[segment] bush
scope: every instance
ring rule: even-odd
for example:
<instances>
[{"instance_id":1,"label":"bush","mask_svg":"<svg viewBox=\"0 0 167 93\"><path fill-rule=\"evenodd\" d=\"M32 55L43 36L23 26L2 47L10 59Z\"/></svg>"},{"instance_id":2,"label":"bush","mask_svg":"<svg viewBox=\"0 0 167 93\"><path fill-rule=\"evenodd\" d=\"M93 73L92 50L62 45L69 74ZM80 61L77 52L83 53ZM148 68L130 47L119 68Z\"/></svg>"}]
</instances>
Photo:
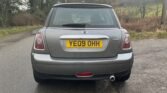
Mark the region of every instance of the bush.
<instances>
[{"instance_id":1,"label":"bush","mask_svg":"<svg viewBox=\"0 0 167 93\"><path fill-rule=\"evenodd\" d=\"M157 27L158 29L160 25L159 24L159 18L157 17L158 18L155 17L153 18L143 18L145 19L137 18L139 19L135 18L136 19L132 18L128 19L128 22L127 19L123 19L122 18L121 23L124 28L138 32L147 31L156 31Z\"/></svg>"},{"instance_id":2,"label":"bush","mask_svg":"<svg viewBox=\"0 0 167 93\"><path fill-rule=\"evenodd\" d=\"M40 22L37 18L32 15L28 13L21 13L17 15L16 15L12 18L11 25L14 26L19 26L32 25L39 25L40 23Z\"/></svg>"}]
</instances>

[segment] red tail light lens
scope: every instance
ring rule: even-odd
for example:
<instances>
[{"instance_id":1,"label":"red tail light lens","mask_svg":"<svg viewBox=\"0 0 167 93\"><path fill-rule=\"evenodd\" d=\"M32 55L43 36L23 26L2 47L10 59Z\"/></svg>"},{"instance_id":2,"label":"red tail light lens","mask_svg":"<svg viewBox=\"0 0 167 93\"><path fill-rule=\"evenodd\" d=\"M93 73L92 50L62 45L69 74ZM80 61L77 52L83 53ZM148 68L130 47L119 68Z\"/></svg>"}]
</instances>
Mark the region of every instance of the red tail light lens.
<instances>
[{"instance_id":1,"label":"red tail light lens","mask_svg":"<svg viewBox=\"0 0 167 93\"><path fill-rule=\"evenodd\" d=\"M37 33L35 37L35 41L34 48L36 50L45 50L44 39L42 33Z\"/></svg>"},{"instance_id":2,"label":"red tail light lens","mask_svg":"<svg viewBox=\"0 0 167 93\"><path fill-rule=\"evenodd\" d=\"M131 48L131 45L130 38L129 34L126 34L123 42L123 47L122 45L123 50L126 50Z\"/></svg>"}]
</instances>

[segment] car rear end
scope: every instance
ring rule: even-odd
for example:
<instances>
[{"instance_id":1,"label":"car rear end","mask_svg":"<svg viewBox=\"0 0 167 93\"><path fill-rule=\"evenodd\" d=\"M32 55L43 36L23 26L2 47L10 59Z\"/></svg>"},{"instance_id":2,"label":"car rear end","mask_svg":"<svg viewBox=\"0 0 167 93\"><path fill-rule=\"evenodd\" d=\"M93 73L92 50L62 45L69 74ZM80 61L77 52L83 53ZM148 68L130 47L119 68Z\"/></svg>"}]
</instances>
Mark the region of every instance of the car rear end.
<instances>
[{"instance_id":1,"label":"car rear end","mask_svg":"<svg viewBox=\"0 0 167 93\"><path fill-rule=\"evenodd\" d=\"M118 77L125 74L129 74L131 70L133 62L133 54L128 32L125 29L121 28L120 24L116 15L114 11L111 6L107 5L93 4L61 4L59 5L55 5L52 9L49 15L44 28L41 29L36 35L31 55L32 62L34 74L35 79L39 80L50 79L58 79L81 80L91 80L108 79L112 76Z\"/></svg>"}]
</instances>

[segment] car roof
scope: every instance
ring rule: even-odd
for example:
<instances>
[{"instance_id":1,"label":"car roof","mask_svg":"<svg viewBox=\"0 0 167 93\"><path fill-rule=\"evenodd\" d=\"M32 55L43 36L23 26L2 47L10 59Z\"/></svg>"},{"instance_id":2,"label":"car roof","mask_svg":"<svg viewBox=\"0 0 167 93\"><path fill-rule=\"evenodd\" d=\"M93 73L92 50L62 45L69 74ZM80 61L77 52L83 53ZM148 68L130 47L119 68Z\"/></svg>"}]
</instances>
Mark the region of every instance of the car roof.
<instances>
[{"instance_id":1,"label":"car roof","mask_svg":"<svg viewBox=\"0 0 167 93\"><path fill-rule=\"evenodd\" d=\"M110 5L104 4L90 3L58 3L60 4L56 4L52 7L61 7L74 8L112 8L112 6Z\"/></svg>"}]
</instances>

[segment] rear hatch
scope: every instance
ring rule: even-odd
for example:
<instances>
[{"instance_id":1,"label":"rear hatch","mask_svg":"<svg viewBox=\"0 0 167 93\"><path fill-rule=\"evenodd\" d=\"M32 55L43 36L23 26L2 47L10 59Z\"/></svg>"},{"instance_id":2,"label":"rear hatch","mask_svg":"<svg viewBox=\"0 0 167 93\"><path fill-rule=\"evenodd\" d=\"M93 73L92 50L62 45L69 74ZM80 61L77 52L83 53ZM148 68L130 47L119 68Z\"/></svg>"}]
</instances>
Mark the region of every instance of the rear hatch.
<instances>
[{"instance_id":1,"label":"rear hatch","mask_svg":"<svg viewBox=\"0 0 167 93\"><path fill-rule=\"evenodd\" d=\"M114 28L96 28L98 29L90 28L81 29L77 28L64 28L48 27L45 32L45 35L47 46L49 50L51 56L57 58L102 58L111 57L109 58L116 56L121 48L121 33L120 29Z\"/></svg>"}]
</instances>

